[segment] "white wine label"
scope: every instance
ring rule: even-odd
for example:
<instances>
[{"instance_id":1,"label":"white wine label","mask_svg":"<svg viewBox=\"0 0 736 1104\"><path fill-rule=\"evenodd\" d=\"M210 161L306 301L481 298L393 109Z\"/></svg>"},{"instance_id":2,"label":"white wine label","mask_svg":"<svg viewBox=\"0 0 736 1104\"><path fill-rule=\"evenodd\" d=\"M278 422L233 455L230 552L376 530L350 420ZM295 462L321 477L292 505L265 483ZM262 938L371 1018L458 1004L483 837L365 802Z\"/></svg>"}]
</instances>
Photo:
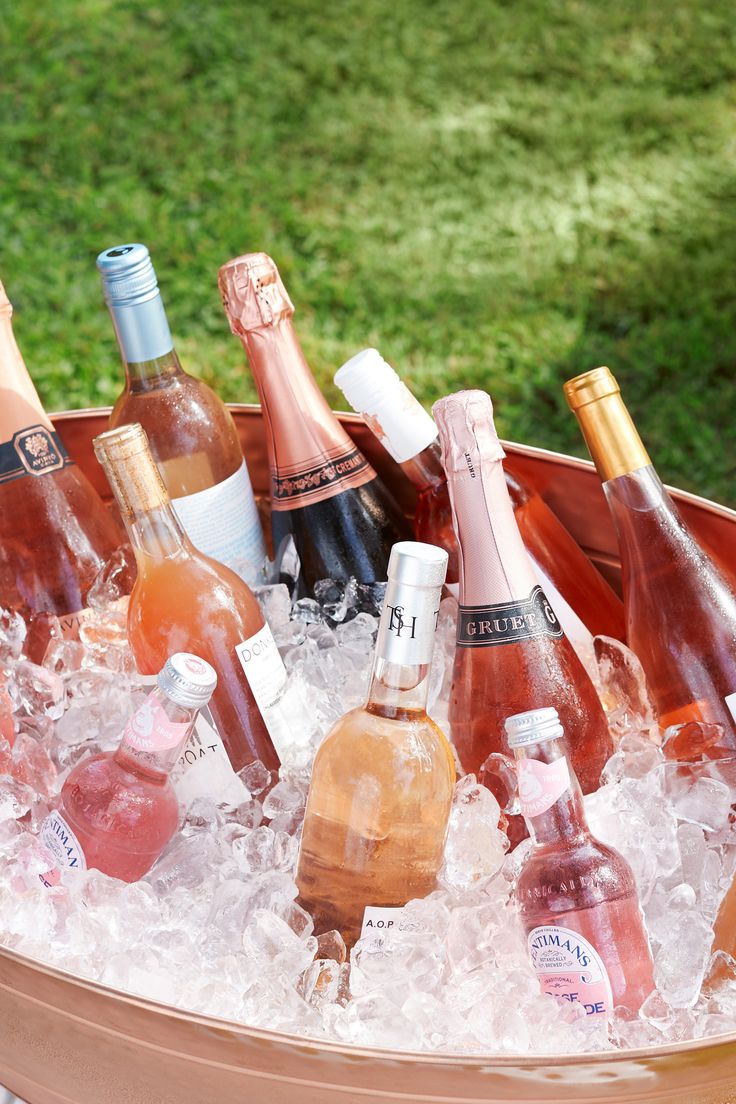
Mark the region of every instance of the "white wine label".
<instances>
[{"instance_id":1,"label":"white wine label","mask_svg":"<svg viewBox=\"0 0 736 1104\"><path fill-rule=\"evenodd\" d=\"M171 777L178 798L184 808L188 808L196 798L203 797L219 802L237 805L249 799L250 794L233 769L223 743L216 729L204 710L199 713L192 731L173 769Z\"/></svg>"},{"instance_id":2,"label":"white wine label","mask_svg":"<svg viewBox=\"0 0 736 1104\"><path fill-rule=\"evenodd\" d=\"M391 578L388 583L377 636L376 656L393 663L410 666L427 664L431 662L441 600L441 587L417 587L399 583Z\"/></svg>"},{"instance_id":3,"label":"white wine label","mask_svg":"<svg viewBox=\"0 0 736 1104\"><path fill-rule=\"evenodd\" d=\"M582 1004L587 1015L600 1019L608 1018L613 1011L614 1005L610 980L604 963L597 951L583 936L572 930L554 925L544 925L532 929L528 936L528 951L532 967L537 974L542 992L554 996L560 1004L571 1002Z\"/></svg>"},{"instance_id":4,"label":"white wine label","mask_svg":"<svg viewBox=\"0 0 736 1104\"><path fill-rule=\"evenodd\" d=\"M273 636L267 623L255 635L238 645L235 649L246 676L249 685L277 752L282 758L282 749L292 744L290 726L287 719L284 700L288 676Z\"/></svg>"},{"instance_id":5,"label":"white wine label","mask_svg":"<svg viewBox=\"0 0 736 1104\"><path fill-rule=\"evenodd\" d=\"M188 536L200 551L232 568L242 569L242 561L246 560L253 565L254 573L262 566L266 553L262 530L246 464L244 460L239 469L226 479L210 488L172 500L175 511Z\"/></svg>"},{"instance_id":6,"label":"white wine label","mask_svg":"<svg viewBox=\"0 0 736 1104\"><path fill-rule=\"evenodd\" d=\"M735 721L736 719L736 692L727 695L725 699L725 703Z\"/></svg>"},{"instance_id":7,"label":"white wine label","mask_svg":"<svg viewBox=\"0 0 736 1104\"><path fill-rule=\"evenodd\" d=\"M527 817L536 817L550 809L570 785L570 776L567 758L563 755L549 764L532 758L522 758L516 763L521 813Z\"/></svg>"},{"instance_id":8,"label":"white wine label","mask_svg":"<svg viewBox=\"0 0 736 1104\"><path fill-rule=\"evenodd\" d=\"M62 866L82 870L86 870L86 862L81 845L69 825L58 811L52 811L43 822L39 834L40 841L51 854L56 862Z\"/></svg>"},{"instance_id":9,"label":"white wine label","mask_svg":"<svg viewBox=\"0 0 736 1104\"><path fill-rule=\"evenodd\" d=\"M362 939L369 939L375 946L381 946L385 940L386 935L400 927L401 918L404 911L403 907L390 907L366 906L364 913L360 937Z\"/></svg>"}]
</instances>

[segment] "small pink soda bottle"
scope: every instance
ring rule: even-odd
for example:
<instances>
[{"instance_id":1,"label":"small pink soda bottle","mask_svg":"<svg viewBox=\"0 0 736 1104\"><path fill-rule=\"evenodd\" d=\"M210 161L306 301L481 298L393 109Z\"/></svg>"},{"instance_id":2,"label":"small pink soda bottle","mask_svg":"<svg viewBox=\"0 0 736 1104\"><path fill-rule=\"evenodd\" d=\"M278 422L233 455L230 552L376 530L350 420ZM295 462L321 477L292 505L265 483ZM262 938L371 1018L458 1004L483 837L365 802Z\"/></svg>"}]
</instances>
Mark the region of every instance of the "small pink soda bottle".
<instances>
[{"instance_id":1,"label":"small pink soda bottle","mask_svg":"<svg viewBox=\"0 0 736 1104\"><path fill-rule=\"evenodd\" d=\"M209 701L217 683L216 671L205 661L189 653L177 653L170 657L158 676L157 685L127 723L119 748L115 752L96 755L79 763L65 780L57 809L50 813L41 827L40 841L55 859L57 867L94 868L127 882L137 881L150 869L179 826L180 811L170 774L193 727L198 711ZM49 871L42 879L48 886L59 882L58 869Z\"/></svg>"},{"instance_id":2,"label":"small pink soda bottle","mask_svg":"<svg viewBox=\"0 0 736 1104\"><path fill-rule=\"evenodd\" d=\"M555 708L541 708L512 716L505 721L507 740L516 757L520 805L533 843L518 879L515 892L518 909L527 935L529 957L543 991L556 997L559 1002L580 1002L589 1017L607 1021L616 1007L624 1007L634 1015L654 988L652 960L632 870L621 855L592 836L587 825L579 783L571 767L562 725Z\"/></svg>"}]
</instances>

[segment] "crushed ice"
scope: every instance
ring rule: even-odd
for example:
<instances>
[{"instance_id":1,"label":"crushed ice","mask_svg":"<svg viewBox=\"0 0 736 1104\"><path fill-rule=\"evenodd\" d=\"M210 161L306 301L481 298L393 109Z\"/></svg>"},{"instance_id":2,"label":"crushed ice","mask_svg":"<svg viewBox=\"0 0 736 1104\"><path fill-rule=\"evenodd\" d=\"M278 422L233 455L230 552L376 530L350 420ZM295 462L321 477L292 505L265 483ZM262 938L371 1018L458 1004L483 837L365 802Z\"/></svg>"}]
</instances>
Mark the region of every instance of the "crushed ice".
<instances>
[{"instance_id":1,"label":"crushed ice","mask_svg":"<svg viewBox=\"0 0 736 1104\"><path fill-rule=\"evenodd\" d=\"M736 1030L736 965L727 955L711 955L713 917L736 868L736 831L731 810L736 794L736 760L717 751L718 731L672 732L660 748L636 658L614 640L596 640L597 679L618 747L605 769L603 786L585 800L592 832L624 854L635 871L653 950L657 989L636 1018L619 1009L610 1030L589 1025L579 1008L563 1021L552 998L541 995L526 958L525 943L510 894L528 842L509 855L496 799L470 775L458 781L443 866L436 892L407 906L401 926L379 947L361 940L348 955L337 931L314 936L312 919L295 901L294 871L311 761L321 737L342 714L365 699L381 600L380 589L323 582L315 598L292 602L286 585L260 587L256 593L281 649L301 718L277 781L259 762L244 769L226 802L204 793L192 798L181 830L144 880L129 886L95 871L64 871L61 884L46 890L37 876L45 871L34 837L70 769L86 754L115 748L125 721L145 691L127 648L120 599L125 564L121 559L107 566L91 594L92 613L76 643L52 631L43 666L25 656L26 629L18 614L0 613L0 666L7 672L16 741L0 740L0 940L9 947L87 978L185 1009L263 1027L357 1044L470 1053L565 1053L617 1046L644 1046ZM451 597L442 603L432 674L430 712L445 726L457 609ZM685 739L700 752L695 762L681 761Z\"/></svg>"}]
</instances>

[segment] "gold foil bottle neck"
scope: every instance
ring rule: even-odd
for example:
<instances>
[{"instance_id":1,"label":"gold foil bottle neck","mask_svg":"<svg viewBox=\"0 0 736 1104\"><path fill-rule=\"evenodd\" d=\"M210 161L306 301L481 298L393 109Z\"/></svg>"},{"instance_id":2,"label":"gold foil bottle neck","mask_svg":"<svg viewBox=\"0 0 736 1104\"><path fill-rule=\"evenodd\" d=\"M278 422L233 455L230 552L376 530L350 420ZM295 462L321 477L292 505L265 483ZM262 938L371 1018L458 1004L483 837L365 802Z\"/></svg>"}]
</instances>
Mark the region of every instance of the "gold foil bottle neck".
<instances>
[{"instance_id":1,"label":"gold foil bottle neck","mask_svg":"<svg viewBox=\"0 0 736 1104\"><path fill-rule=\"evenodd\" d=\"M109 430L97 436L93 442L96 455L104 469L124 519L131 521L140 515L170 504L170 500L158 468L151 452L147 436L140 424L134 423Z\"/></svg>"},{"instance_id":2,"label":"gold foil bottle neck","mask_svg":"<svg viewBox=\"0 0 736 1104\"><path fill-rule=\"evenodd\" d=\"M432 411L438 428L442 451L443 464L447 473L468 471L473 475L475 466L481 463L503 460L505 454L494 425L492 404L489 394L479 390L468 390L455 393L438 400L433 406Z\"/></svg>"},{"instance_id":3,"label":"gold foil bottle neck","mask_svg":"<svg viewBox=\"0 0 736 1104\"><path fill-rule=\"evenodd\" d=\"M565 383L564 390L568 404L577 418L590 453L603 482L650 465L651 461L621 396L617 381L607 367L600 367L575 377Z\"/></svg>"},{"instance_id":4,"label":"gold foil bottle neck","mask_svg":"<svg viewBox=\"0 0 736 1104\"><path fill-rule=\"evenodd\" d=\"M242 337L252 331L274 326L282 320L293 316L294 308L284 286L275 262L266 253L251 253L232 259L220 268L218 282L225 309L232 332Z\"/></svg>"}]
</instances>

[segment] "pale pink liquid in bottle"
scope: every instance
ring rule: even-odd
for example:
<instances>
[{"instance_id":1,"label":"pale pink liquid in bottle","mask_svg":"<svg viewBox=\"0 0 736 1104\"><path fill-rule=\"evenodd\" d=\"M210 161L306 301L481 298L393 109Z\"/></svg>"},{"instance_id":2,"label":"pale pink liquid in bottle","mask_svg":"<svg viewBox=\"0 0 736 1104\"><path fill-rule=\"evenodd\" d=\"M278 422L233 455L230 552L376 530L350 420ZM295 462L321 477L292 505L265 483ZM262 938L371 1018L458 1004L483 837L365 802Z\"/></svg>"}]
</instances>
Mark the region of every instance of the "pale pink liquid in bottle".
<instances>
[{"instance_id":1,"label":"pale pink liquid in bottle","mask_svg":"<svg viewBox=\"0 0 736 1104\"><path fill-rule=\"evenodd\" d=\"M57 809L48 815L40 831L41 842L53 856L58 867L94 868L127 882L137 881L149 870L178 828L181 811L169 776L192 729L199 709L208 701L216 683L216 674L208 663L188 653L178 653L170 659L159 677L159 683L128 722L119 748L113 753L96 755L79 763L71 772L62 789ZM50 870L44 877L45 885L58 883L58 870Z\"/></svg>"},{"instance_id":2,"label":"pale pink liquid in bottle","mask_svg":"<svg viewBox=\"0 0 736 1104\"><path fill-rule=\"evenodd\" d=\"M607 1020L615 1008L626 1007L633 1016L654 988L652 960L632 869L621 855L592 836L587 825L580 788L570 764L569 753L555 709L538 709L509 718L506 723L507 737L517 759L520 803L532 840L532 848L522 868L515 891L518 910L527 935L530 960L537 973L542 991L554 995L560 1003L581 1002L588 1016Z\"/></svg>"}]
</instances>

